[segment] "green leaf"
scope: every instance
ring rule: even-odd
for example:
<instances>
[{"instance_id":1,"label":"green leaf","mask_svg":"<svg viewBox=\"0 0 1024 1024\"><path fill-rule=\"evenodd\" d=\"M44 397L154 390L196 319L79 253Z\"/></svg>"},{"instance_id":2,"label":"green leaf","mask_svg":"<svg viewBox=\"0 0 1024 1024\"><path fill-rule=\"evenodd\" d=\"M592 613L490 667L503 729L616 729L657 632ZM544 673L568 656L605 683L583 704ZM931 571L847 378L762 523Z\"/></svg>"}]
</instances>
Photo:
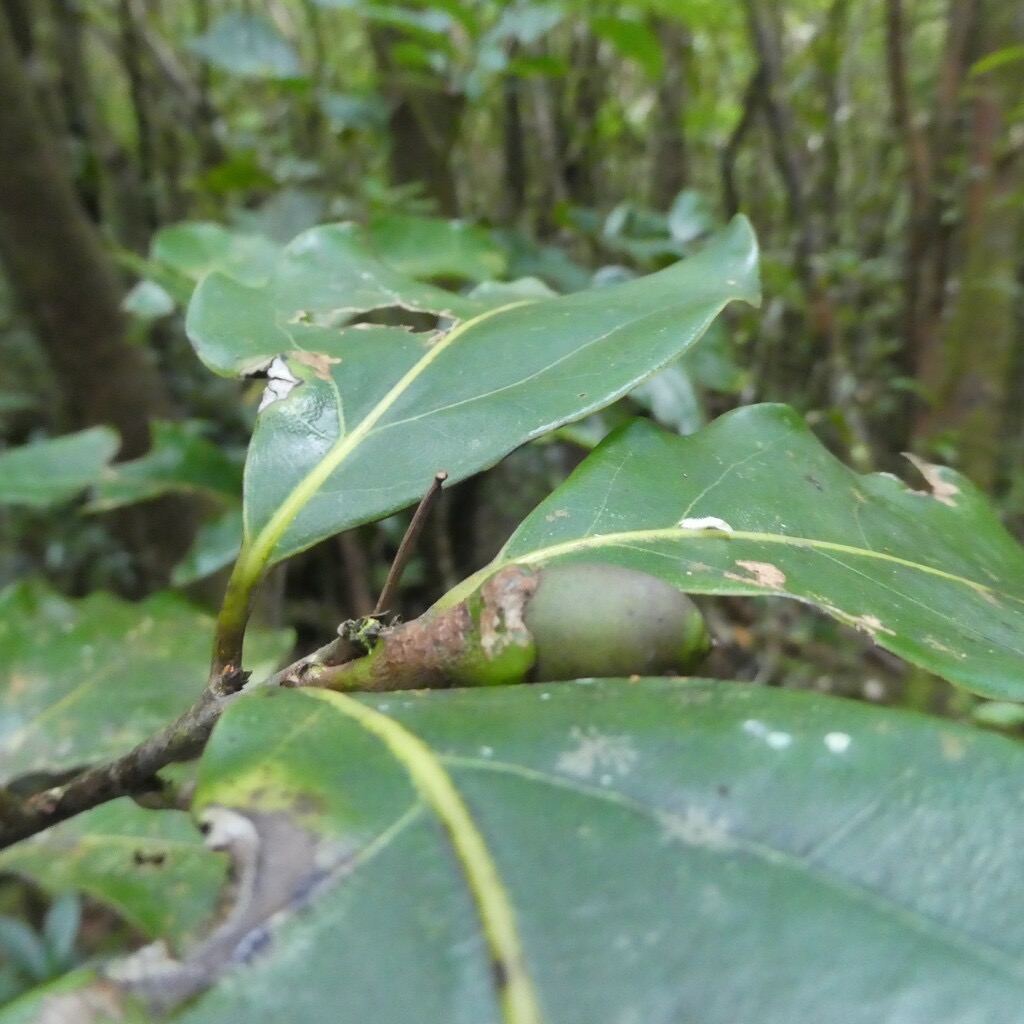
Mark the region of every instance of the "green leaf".
<instances>
[{"instance_id":1,"label":"green leaf","mask_svg":"<svg viewBox=\"0 0 1024 1024\"><path fill-rule=\"evenodd\" d=\"M530 49L566 17L561 4L531 2L503 4L497 19L480 36L473 53L475 63L466 78L465 90L473 100L484 94L488 84L500 73L507 72L523 77L536 72L536 65L542 62L551 63L557 60L546 54L531 54ZM518 52L521 56L509 58Z\"/></svg>"},{"instance_id":2,"label":"green leaf","mask_svg":"<svg viewBox=\"0 0 1024 1024\"><path fill-rule=\"evenodd\" d=\"M219 18L208 31L192 40L188 45L190 50L218 69L241 77L277 80L287 80L301 77L302 73L298 55L268 19L255 15L232 13Z\"/></svg>"},{"instance_id":3,"label":"green leaf","mask_svg":"<svg viewBox=\"0 0 1024 1024\"><path fill-rule=\"evenodd\" d=\"M46 942L51 968L55 973L69 969L75 962L75 947L81 922L81 903L76 893L70 891L58 896L51 905L45 917L43 931Z\"/></svg>"},{"instance_id":4,"label":"green leaf","mask_svg":"<svg viewBox=\"0 0 1024 1024\"><path fill-rule=\"evenodd\" d=\"M196 1024L267 1020L499 1022L532 1020L528 999L509 1011L511 985L535 997L548 1024L618 1020L761 1024L1015 1021L1024 995L1024 901L1019 883L1019 853L1024 837L1019 785L1024 753L1015 742L941 721L803 693L708 681L643 680L446 692L352 701L332 694L263 691L233 704L219 724L201 764L197 808L228 807L251 815L258 828L275 817L314 842L313 864L335 863L333 881L319 874L299 913L273 919L256 954L175 1019ZM262 831L267 856L288 833ZM495 977L509 981L502 1013Z\"/></svg>"},{"instance_id":5,"label":"green leaf","mask_svg":"<svg viewBox=\"0 0 1024 1024\"><path fill-rule=\"evenodd\" d=\"M682 434L693 433L705 424L705 416L691 379L685 368L678 362L667 367L641 384L630 393L630 398L642 408L650 412L655 421Z\"/></svg>"},{"instance_id":6,"label":"green leaf","mask_svg":"<svg viewBox=\"0 0 1024 1024\"><path fill-rule=\"evenodd\" d=\"M740 394L751 374L740 366L734 354L734 344L724 324L719 320L710 327L700 345L693 348L683 357L683 366L696 385L728 394Z\"/></svg>"},{"instance_id":7,"label":"green leaf","mask_svg":"<svg viewBox=\"0 0 1024 1024\"><path fill-rule=\"evenodd\" d=\"M970 68L969 73L971 77L982 75L996 69L1024 60L1024 45L1011 45L997 50L976 61Z\"/></svg>"},{"instance_id":8,"label":"green leaf","mask_svg":"<svg viewBox=\"0 0 1024 1024\"><path fill-rule=\"evenodd\" d=\"M396 303L400 295L386 293L374 269L364 272L371 281L351 282L359 264L350 261L352 234L345 228L319 229L294 242L273 287L259 293L213 274L198 287L189 316L190 332L205 362L222 370L256 366L281 353L270 369L277 395L260 415L250 447L245 484L245 542L235 583L253 581L271 561L279 561L330 535L386 515L416 500L441 468L455 482L489 466L522 443L612 402L694 343L729 300L757 301L756 244L747 222L740 218L694 257L651 276L606 289L508 307L463 322L446 334L423 336L397 328L359 327L338 331L300 320L330 320L337 312L368 308L363 293ZM332 247L342 252L336 272L323 256ZM415 305L405 290L401 305Z\"/></svg>"},{"instance_id":9,"label":"green leaf","mask_svg":"<svg viewBox=\"0 0 1024 1024\"><path fill-rule=\"evenodd\" d=\"M0 1009L0 1023L5 1024L44 1024L51 1021L63 1024L105 1024L115 1021L119 1024L153 1024L153 1015L133 1000L118 1006L114 999L112 988L96 969L83 967L57 977L33 988Z\"/></svg>"},{"instance_id":10,"label":"green leaf","mask_svg":"<svg viewBox=\"0 0 1024 1024\"><path fill-rule=\"evenodd\" d=\"M123 918L150 938L162 937L177 947L185 937L193 937L213 912L226 870L223 856L205 849L197 829L183 812L144 810L127 797L101 806L51 828L0 853L0 870L22 875L52 894L82 891L117 911Z\"/></svg>"},{"instance_id":11,"label":"green leaf","mask_svg":"<svg viewBox=\"0 0 1024 1024\"><path fill-rule=\"evenodd\" d=\"M971 709L972 720L979 725L997 729L1014 730L1024 728L1024 705L1016 703L1001 701L987 701L979 704Z\"/></svg>"},{"instance_id":12,"label":"green leaf","mask_svg":"<svg viewBox=\"0 0 1024 1024\"><path fill-rule=\"evenodd\" d=\"M256 285L263 283L270 277L277 260L281 247L262 235L232 230L215 223L201 222L186 222L162 228L155 235L151 245L150 255L151 259L181 274L193 282L214 271L225 274L245 284Z\"/></svg>"},{"instance_id":13,"label":"green leaf","mask_svg":"<svg viewBox=\"0 0 1024 1024\"><path fill-rule=\"evenodd\" d=\"M334 327L357 314L393 307L458 317L470 316L486 311L485 305L423 282L379 260L363 229L353 223L318 227L302 233L285 248L266 287L247 287L219 272L210 273L198 286L188 309L187 330L198 355L211 370L225 376L244 375L262 367L275 356L296 349L309 349L312 344L330 348L338 339L337 334L311 334L310 327Z\"/></svg>"},{"instance_id":14,"label":"green leaf","mask_svg":"<svg viewBox=\"0 0 1024 1024\"><path fill-rule=\"evenodd\" d=\"M351 93L323 92L317 98L323 112L336 129L348 129L368 131L378 131L386 126L389 113L389 105L382 95L374 92L365 94Z\"/></svg>"},{"instance_id":15,"label":"green leaf","mask_svg":"<svg viewBox=\"0 0 1024 1024\"><path fill-rule=\"evenodd\" d=\"M652 81L657 81L663 74L664 62L661 45L655 32L643 22L628 18L604 16L590 18L591 28L597 37L605 39L613 45L623 57L636 61Z\"/></svg>"},{"instance_id":16,"label":"green leaf","mask_svg":"<svg viewBox=\"0 0 1024 1024\"><path fill-rule=\"evenodd\" d=\"M42 981L50 976L51 968L46 946L41 936L21 920L5 915L0 915L0 950L17 971L33 981Z\"/></svg>"},{"instance_id":17,"label":"green leaf","mask_svg":"<svg viewBox=\"0 0 1024 1024\"><path fill-rule=\"evenodd\" d=\"M521 44L529 45L539 41L565 19L565 12L562 3L538 2L502 4L499 16L493 27L489 29L483 38L504 43L513 40Z\"/></svg>"},{"instance_id":18,"label":"green leaf","mask_svg":"<svg viewBox=\"0 0 1024 1024\"><path fill-rule=\"evenodd\" d=\"M94 488L93 497L88 506L89 510L105 510L153 498L168 493L187 493L204 495L225 502L237 501L242 489L242 465L240 455L235 457L204 437L206 425L198 421L156 422L152 424L153 437L152 448L145 456L110 467Z\"/></svg>"},{"instance_id":19,"label":"green leaf","mask_svg":"<svg viewBox=\"0 0 1024 1024\"><path fill-rule=\"evenodd\" d=\"M0 781L5 782L30 772L55 773L122 754L188 708L201 692L208 671L213 621L173 594L157 594L140 603L129 603L99 592L79 601L65 600L32 583L19 583L0 593L0 722ZM270 673L292 643L289 631L256 631L246 664L260 674Z\"/></svg>"},{"instance_id":20,"label":"green leaf","mask_svg":"<svg viewBox=\"0 0 1024 1024\"><path fill-rule=\"evenodd\" d=\"M121 306L124 310L144 323L150 323L169 315L175 311L176 303L174 296L160 284L153 280L145 279L136 283L124 298Z\"/></svg>"},{"instance_id":21,"label":"green leaf","mask_svg":"<svg viewBox=\"0 0 1024 1024\"><path fill-rule=\"evenodd\" d=\"M553 245L542 245L518 232L496 230L495 233L509 256L509 275L514 278L537 277L554 287L557 291L566 292L582 291L591 286L592 276L589 270L571 260L563 249Z\"/></svg>"},{"instance_id":22,"label":"green leaf","mask_svg":"<svg viewBox=\"0 0 1024 1024\"><path fill-rule=\"evenodd\" d=\"M681 245L689 245L702 235L713 230L715 222L712 204L702 193L692 189L685 189L676 196L667 215L667 226L673 240Z\"/></svg>"},{"instance_id":23,"label":"green leaf","mask_svg":"<svg viewBox=\"0 0 1024 1024\"><path fill-rule=\"evenodd\" d=\"M243 516L240 504L229 509L221 515L200 527L192 544L182 559L173 569L171 581L174 586L183 587L231 565L236 559L241 546L243 531Z\"/></svg>"},{"instance_id":24,"label":"green leaf","mask_svg":"<svg viewBox=\"0 0 1024 1024\"><path fill-rule=\"evenodd\" d=\"M461 598L484 577L513 562L537 564L562 560L614 562L657 575L690 592L721 594L776 594L796 598L870 634L877 644L959 685L990 697L1024 701L1024 550L1007 533L981 493L951 469L923 466L929 487L914 491L889 474L858 475L830 455L791 408L766 405L736 410L691 437L677 438L641 421L614 433L523 523L491 565L445 597L445 604Z\"/></svg>"},{"instance_id":25,"label":"green leaf","mask_svg":"<svg viewBox=\"0 0 1024 1024\"><path fill-rule=\"evenodd\" d=\"M425 279L447 277L476 282L502 276L506 269L506 255L487 230L463 221L421 217L401 214L381 214L371 220L370 232L374 246L383 260L402 272L416 278Z\"/></svg>"},{"instance_id":26,"label":"green leaf","mask_svg":"<svg viewBox=\"0 0 1024 1024\"><path fill-rule=\"evenodd\" d=\"M119 448L118 434L111 427L99 426L53 439L36 442L0 453L0 504L26 505L38 508L47 508L66 503L99 479Z\"/></svg>"}]
</instances>

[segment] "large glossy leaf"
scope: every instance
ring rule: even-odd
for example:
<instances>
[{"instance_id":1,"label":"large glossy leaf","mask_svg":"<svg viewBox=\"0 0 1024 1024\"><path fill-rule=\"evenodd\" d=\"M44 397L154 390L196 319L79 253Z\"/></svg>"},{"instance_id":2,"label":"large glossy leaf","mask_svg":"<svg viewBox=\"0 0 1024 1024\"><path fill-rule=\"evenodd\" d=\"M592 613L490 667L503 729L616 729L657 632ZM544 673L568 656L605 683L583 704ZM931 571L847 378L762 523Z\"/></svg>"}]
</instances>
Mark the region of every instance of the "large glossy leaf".
<instances>
[{"instance_id":1,"label":"large glossy leaf","mask_svg":"<svg viewBox=\"0 0 1024 1024\"><path fill-rule=\"evenodd\" d=\"M198 287L189 316L190 335L204 359L216 369L238 371L284 356L270 370L279 398L261 413L250 448L245 481L246 546L242 557L251 574L338 531L383 516L417 499L439 469L455 481L489 466L521 443L613 401L691 345L730 299L757 300L755 241L746 220L739 219L693 258L645 278L602 290L512 306L467 320L446 334L426 336L386 327L335 329L326 326L342 315L383 303L438 311L437 290L403 278L389 268L356 260L349 244L354 236L343 227L316 229L291 244L271 288L256 291L214 274Z\"/></svg>"},{"instance_id":2,"label":"large glossy leaf","mask_svg":"<svg viewBox=\"0 0 1024 1024\"><path fill-rule=\"evenodd\" d=\"M249 815L269 854L298 835L312 836L311 877L296 880L299 913L273 918L254 953L178 1019L195 1023L270 1020L444 1024L545 1020L550 1024L607 1021L797 1024L834 1020L858 1024L1017 1022L1024 997L1024 899L1019 882L1024 751L1014 742L935 720L812 695L718 682L647 680L464 691L361 700L295 691L259 692L235 704L221 721L201 765L197 808L230 807Z\"/></svg>"},{"instance_id":3,"label":"large glossy leaf","mask_svg":"<svg viewBox=\"0 0 1024 1024\"><path fill-rule=\"evenodd\" d=\"M692 437L678 438L640 421L609 437L568 480L527 518L483 576L511 562L607 561L651 572L691 592L723 594L780 594L803 600L870 634L878 644L954 682L987 696L1024 701L1024 550L1007 533L984 498L965 478L944 467L921 466L928 479L923 490L912 490L890 474L857 475L829 454L794 411L782 406L756 406L734 411ZM480 580L478 575L445 598L454 601Z\"/></svg>"},{"instance_id":4,"label":"large glossy leaf","mask_svg":"<svg viewBox=\"0 0 1024 1024\"><path fill-rule=\"evenodd\" d=\"M212 619L173 594L157 594L135 605L101 592L79 601L66 600L32 583L21 583L0 592L0 783L33 772L54 773L121 754L188 708L201 692L208 669L213 632ZM259 673L272 671L292 643L288 631L255 630L251 636L250 659L260 664Z\"/></svg>"},{"instance_id":5,"label":"large glossy leaf","mask_svg":"<svg viewBox=\"0 0 1024 1024\"><path fill-rule=\"evenodd\" d=\"M96 481L113 458L119 446L118 435L112 428L99 426L75 433L18 447L0 454L0 504L15 504L44 508L65 503Z\"/></svg>"},{"instance_id":6,"label":"large glossy leaf","mask_svg":"<svg viewBox=\"0 0 1024 1024\"><path fill-rule=\"evenodd\" d=\"M200 927L209 922L225 877L225 858L206 849L195 826L183 812L144 810L127 797L92 810L0 852L0 871L12 872L28 878L53 895L80 890L118 911L123 918L151 938L163 937L176 947L185 938L196 938Z\"/></svg>"}]
</instances>

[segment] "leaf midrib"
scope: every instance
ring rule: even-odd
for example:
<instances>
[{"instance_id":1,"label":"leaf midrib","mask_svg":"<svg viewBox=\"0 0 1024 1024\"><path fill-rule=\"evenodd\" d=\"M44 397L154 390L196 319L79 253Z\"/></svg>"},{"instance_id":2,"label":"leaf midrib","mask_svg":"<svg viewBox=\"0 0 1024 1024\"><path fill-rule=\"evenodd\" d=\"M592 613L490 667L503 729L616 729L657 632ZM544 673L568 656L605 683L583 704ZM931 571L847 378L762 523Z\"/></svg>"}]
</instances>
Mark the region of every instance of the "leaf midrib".
<instances>
[{"instance_id":1,"label":"leaf midrib","mask_svg":"<svg viewBox=\"0 0 1024 1024\"><path fill-rule=\"evenodd\" d=\"M886 562L964 586L980 594L998 597L1024 604L1024 598L950 572L884 552L808 537L736 530L726 534L717 529L687 530L674 526L664 528L596 534L542 547L519 555L503 550L493 562L465 580L442 598L438 605L445 607L462 600L488 578L511 564L535 565L584 550L627 546L655 541L668 541L681 544L688 540L719 540L726 544L741 541L797 547L849 555L854 557ZM763 592L792 596L786 589L762 587Z\"/></svg>"},{"instance_id":2,"label":"leaf midrib","mask_svg":"<svg viewBox=\"0 0 1024 1024\"><path fill-rule=\"evenodd\" d=\"M274 548L289 526L332 474L365 439L376 425L408 389L444 351L451 346L466 329L512 307L506 306L485 313L459 324L429 348L417 362L406 372L349 433L343 435L327 453L285 498L263 528L243 551L239 559L241 574L246 580L254 580L270 560Z\"/></svg>"}]
</instances>

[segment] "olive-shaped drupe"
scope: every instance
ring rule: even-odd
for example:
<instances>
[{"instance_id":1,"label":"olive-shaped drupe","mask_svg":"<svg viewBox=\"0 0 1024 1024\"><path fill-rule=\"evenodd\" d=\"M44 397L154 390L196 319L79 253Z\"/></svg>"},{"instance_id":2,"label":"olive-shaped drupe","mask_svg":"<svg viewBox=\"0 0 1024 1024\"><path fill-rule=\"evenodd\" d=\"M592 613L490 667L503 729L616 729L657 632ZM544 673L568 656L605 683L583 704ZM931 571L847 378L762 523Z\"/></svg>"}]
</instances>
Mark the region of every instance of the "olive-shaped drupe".
<instances>
[{"instance_id":1,"label":"olive-shaped drupe","mask_svg":"<svg viewBox=\"0 0 1024 1024\"><path fill-rule=\"evenodd\" d=\"M710 643L702 614L690 599L663 580L640 571L612 565L581 563L548 565L539 571L539 582L526 607L523 620L535 640L537 655L531 678L541 682L590 677L610 677L636 675L685 674L693 669L709 651Z\"/></svg>"}]
</instances>

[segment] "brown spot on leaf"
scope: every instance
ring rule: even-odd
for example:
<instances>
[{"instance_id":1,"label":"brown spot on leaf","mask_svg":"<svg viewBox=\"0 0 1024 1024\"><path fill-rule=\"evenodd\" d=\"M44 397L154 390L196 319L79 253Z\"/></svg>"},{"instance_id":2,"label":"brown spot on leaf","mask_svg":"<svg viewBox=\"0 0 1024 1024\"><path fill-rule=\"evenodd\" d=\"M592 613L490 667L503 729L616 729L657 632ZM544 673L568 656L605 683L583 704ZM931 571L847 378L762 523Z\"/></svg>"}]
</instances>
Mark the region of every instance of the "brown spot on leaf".
<instances>
[{"instance_id":1,"label":"brown spot on leaf","mask_svg":"<svg viewBox=\"0 0 1024 1024\"><path fill-rule=\"evenodd\" d=\"M493 957L491 959L491 966L492 982L496 991L502 994L508 986L510 977L510 971L504 960Z\"/></svg>"},{"instance_id":2,"label":"brown spot on leaf","mask_svg":"<svg viewBox=\"0 0 1024 1024\"><path fill-rule=\"evenodd\" d=\"M166 853L160 850L148 852L141 849L137 849L133 851L132 860L134 865L140 867L144 866L161 867L166 863Z\"/></svg>"},{"instance_id":3,"label":"brown spot on leaf","mask_svg":"<svg viewBox=\"0 0 1024 1024\"><path fill-rule=\"evenodd\" d=\"M69 992L48 994L44 997L33 1020L35 1024L101 1024L105 1022L122 1020L124 1016L124 997L119 987L104 979L97 979L85 987Z\"/></svg>"},{"instance_id":4,"label":"brown spot on leaf","mask_svg":"<svg viewBox=\"0 0 1024 1024\"><path fill-rule=\"evenodd\" d=\"M21 696L31 689L32 682L30 678L15 670L12 672L7 686L8 696L12 698Z\"/></svg>"},{"instance_id":5,"label":"brown spot on leaf","mask_svg":"<svg viewBox=\"0 0 1024 1024\"><path fill-rule=\"evenodd\" d=\"M297 350L288 353L288 357L312 369L316 377L326 381L331 380L330 367L341 362L339 357L330 357L320 353Z\"/></svg>"},{"instance_id":6,"label":"brown spot on leaf","mask_svg":"<svg viewBox=\"0 0 1024 1024\"><path fill-rule=\"evenodd\" d=\"M965 755L965 747L962 739L954 734L944 733L940 735L940 744L943 758L948 761L957 762L963 759Z\"/></svg>"},{"instance_id":7,"label":"brown spot on leaf","mask_svg":"<svg viewBox=\"0 0 1024 1024\"><path fill-rule=\"evenodd\" d=\"M955 485L942 477L940 467L928 463L911 453L905 452L904 456L910 461L921 474L931 488L930 495L936 500L950 507L956 507L957 503L952 497L960 493L960 489ZM923 494L929 492L914 491L913 493Z\"/></svg>"},{"instance_id":8,"label":"brown spot on leaf","mask_svg":"<svg viewBox=\"0 0 1024 1024\"><path fill-rule=\"evenodd\" d=\"M736 560L735 565L747 571L748 575L744 576L730 572L725 573L726 578L745 583L750 583L766 589L782 589L786 582L786 576L784 572L772 563L744 560Z\"/></svg>"},{"instance_id":9,"label":"brown spot on leaf","mask_svg":"<svg viewBox=\"0 0 1024 1024\"><path fill-rule=\"evenodd\" d=\"M172 958L161 941L105 967L106 983L133 994L157 1014L164 1014L202 992L238 963L245 962L270 942L276 924L308 901L328 880L336 880L351 870L352 850L346 845L306 830L292 816L274 811L244 811L210 805L202 814L209 849L226 852L231 859L231 909L223 920L180 960Z\"/></svg>"},{"instance_id":10,"label":"brown spot on leaf","mask_svg":"<svg viewBox=\"0 0 1024 1024\"><path fill-rule=\"evenodd\" d=\"M850 625L874 637L879 633L883 633L891 635L895 635L895 631L883 625L879 619L873 615L867 614L856 616L843 614L841 617Z\"/></svg>"}]
</instances>

